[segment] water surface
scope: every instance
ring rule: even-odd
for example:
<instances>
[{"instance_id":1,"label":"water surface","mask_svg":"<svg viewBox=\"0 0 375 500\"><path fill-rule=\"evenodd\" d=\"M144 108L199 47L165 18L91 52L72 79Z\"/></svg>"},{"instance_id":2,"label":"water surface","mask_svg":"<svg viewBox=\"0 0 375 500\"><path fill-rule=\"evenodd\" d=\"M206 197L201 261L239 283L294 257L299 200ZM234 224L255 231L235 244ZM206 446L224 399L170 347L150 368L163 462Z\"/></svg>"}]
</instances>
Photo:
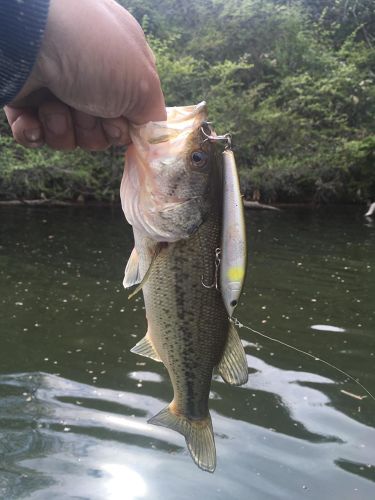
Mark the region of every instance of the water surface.
<instances>
[{"instance_id":1,"label":"water surface","mask_svg":"<svg viewBox=\"0 0 375 500\"><path fill-rule=\"evenodd\" d=\"M119 209L0 209L0 499L79 499L83 500L184 499L311 499L369 500L375 498L375 402L368 398L358 399L340 391L362 396L366 393L346 377L326 366L241 328L250 372L248 385L239 388L226 386L219 378L214 378L210 402L219 462L215 474L203 473L192 464L181 435L146 423L147 419L162 409L172 398L167 374L161 365L128 352L145 333L146 324L141 296L129 302L121 284L124 266L132 247L132 235ZM248 213L249 245L249 274L237 317L246 325L319 356L348 372L375 394L375 251L375 225L356 208L313 210L305 209Z\"/></svg>"}]
</instances>

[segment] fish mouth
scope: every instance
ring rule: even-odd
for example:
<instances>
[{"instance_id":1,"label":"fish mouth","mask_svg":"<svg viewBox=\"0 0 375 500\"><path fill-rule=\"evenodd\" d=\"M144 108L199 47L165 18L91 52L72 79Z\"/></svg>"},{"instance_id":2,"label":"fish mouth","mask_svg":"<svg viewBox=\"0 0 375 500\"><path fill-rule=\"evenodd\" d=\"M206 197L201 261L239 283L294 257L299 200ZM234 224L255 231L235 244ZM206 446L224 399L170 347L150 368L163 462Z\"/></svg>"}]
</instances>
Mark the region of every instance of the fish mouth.
<instances>
[{"instance_id":1,"label":"fish mouth","mask_svg":"<svg viewBox=\"0 0 375 500\"><path fill-rule=\"evenodd\" d=\"M186 168L186 146L190 139L199 141L199 137L191 136L192 131L197 132L207 119L206 103L202 102L197 105L167 108L167 120L160 122L149 122L148 124L131 127L132 144L127 151L126 166L121 186L121 199L124 212L128 222L153 241L175 242L189 238L203 223L209 210L207 192L201 193L203 184L207 182L206 177L196 176L196 172L191 172L191 178L187 179L189 189L173 187L178 180L179 168L183 175L190 175ZM176 175L166 171L175 167ZM190 193L196 195L190 197Z\"/></svg>"}]
</instances>

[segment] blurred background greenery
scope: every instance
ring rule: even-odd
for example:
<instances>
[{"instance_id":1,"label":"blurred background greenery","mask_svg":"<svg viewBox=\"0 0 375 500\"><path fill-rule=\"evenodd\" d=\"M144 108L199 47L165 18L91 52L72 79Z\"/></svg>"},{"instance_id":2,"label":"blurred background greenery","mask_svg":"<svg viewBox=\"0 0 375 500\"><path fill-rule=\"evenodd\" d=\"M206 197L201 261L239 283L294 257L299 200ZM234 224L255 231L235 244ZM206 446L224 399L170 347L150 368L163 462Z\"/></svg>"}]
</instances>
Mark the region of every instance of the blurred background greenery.
<instances>
[{"instance_id":1,"label":"blurred background greenery","mask_svg":"<svg viewBox=\"0 0 375 500\"><path fill-rule=\"evenodd\" d=\"M344 203L361 202L375 198L375 0L193 0L122 0L121 2L140 22L156 55L159 73L168 106L193 104L205 99L208 103L210 116L218 133L233 132L242 186L246 198L268 202ZM23 149L12 141L3 114L0 118L0 199L49 199L77 201L117 202L123 164L123 153L121 149L92 154L81 151L65 154L45 149L35 151Z\"/></svg>"}]
</instances>

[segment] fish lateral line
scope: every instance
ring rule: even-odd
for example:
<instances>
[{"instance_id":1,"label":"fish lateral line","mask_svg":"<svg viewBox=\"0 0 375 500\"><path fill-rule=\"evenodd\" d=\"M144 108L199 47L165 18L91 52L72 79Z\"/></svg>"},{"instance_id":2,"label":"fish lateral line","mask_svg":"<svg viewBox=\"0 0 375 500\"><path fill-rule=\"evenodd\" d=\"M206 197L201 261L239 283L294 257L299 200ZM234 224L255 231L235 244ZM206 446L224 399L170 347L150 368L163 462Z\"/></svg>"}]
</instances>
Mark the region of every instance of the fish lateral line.
<instances>
[{"instance_id":1,"label":"fish lateral line","mask_svg":"<svg viewBox=\"0 0 375 500\"><path fill-rule=\"evenodd\" d=\"M371 399L375 402L375 396L360 382L348 373L334 365L323 359L282 341L269 336L254 329L242 323L236 318L232 317L233 318L229 318L232 323L239 328L244 328L250 331L267 339L280 344L296 351L324 364L344 375L356 384L369 395ZM364 399L364 395L361 399Z\"/></svg>"}]
</instances>

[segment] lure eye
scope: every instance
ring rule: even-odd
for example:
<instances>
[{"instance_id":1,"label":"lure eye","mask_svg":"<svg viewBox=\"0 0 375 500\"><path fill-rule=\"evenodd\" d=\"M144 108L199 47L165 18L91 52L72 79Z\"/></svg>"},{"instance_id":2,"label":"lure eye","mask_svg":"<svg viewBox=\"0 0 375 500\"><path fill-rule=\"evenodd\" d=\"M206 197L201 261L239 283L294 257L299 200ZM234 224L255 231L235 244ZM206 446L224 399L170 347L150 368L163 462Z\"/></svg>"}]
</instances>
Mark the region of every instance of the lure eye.
<instances>
[{"instance_id":1,"label":"lure eye","mask_svg":"<svg viewBox=\"0 0 375 500\"><path fill-rule=\"evenodd\" d=\"M198 151L194 151L191 155L191 160L193 165L197 167L204 167L207 163L208 159L208 155L206 152L199 150Z\"/></svg>"}]
</instances>

